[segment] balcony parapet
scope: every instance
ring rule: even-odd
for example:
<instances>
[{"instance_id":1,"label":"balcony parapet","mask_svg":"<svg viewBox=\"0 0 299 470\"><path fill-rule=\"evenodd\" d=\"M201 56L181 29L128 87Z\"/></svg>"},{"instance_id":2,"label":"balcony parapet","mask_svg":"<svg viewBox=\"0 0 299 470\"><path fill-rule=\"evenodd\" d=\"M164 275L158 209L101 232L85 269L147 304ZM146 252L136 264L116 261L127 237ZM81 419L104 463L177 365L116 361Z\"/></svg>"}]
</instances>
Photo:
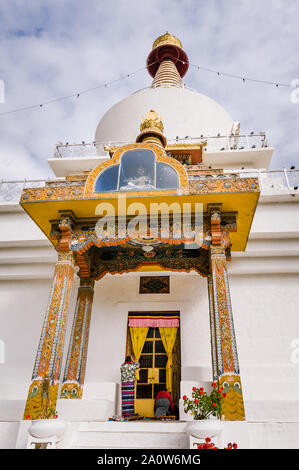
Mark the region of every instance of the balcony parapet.
<instances>
[{"instance_id":1,"label":"balcony parapet","mask_svg":"<svg viewBox=\"0 0 299 470\"><path fill-rule=\"evenodd\" d=\"M263 131L259 133L255 133L235 135L227 135L207 136L201 135L197 137L192 137L186 136L183 138L179 138L175 137L167 139L167 145L171 146L176 145L189 145L206 143L202 150L206 153L211 153L227 151L256 150L254 149L260 150L268 147L266 135ZM124 145L136 143L132 141L121 141L117 142L100 142L69 144L68 143L64 144L60 143L55 147L54 158L96 158L107 155L109 148L117 148Z\"/></svg>"},{"instance_id":2,"label":"balcony parapet","mask_svg":"<svg viewBox=\"0 0 299 470\"><path fill-rule=\"evenodd\" d=\"M261 195L299 194L299 170L285 170L278 170L267 171L257 170L250 170L205 174L189 175L190 187L198 183L203 185L202 188L209 187L212 182L222 181L223 184L238 181L242 187L242 180L258 179ZM83 193L85 182L85 176L74 179L58 178L54 179L34 180L22 180L0 181L0 204L18 204L23 191L27 189L36 190L40 189L40 193L47 194L50 200L56 188L63 192L69 189L74 197L80 197Z\"/></svg>"}]
</instances>

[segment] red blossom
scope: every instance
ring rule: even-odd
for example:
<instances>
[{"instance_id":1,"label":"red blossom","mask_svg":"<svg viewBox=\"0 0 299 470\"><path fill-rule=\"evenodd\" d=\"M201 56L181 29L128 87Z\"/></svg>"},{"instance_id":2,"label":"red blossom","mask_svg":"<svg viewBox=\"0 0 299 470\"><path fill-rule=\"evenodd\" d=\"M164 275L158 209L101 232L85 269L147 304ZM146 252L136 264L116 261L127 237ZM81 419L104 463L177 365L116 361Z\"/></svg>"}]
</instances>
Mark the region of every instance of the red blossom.
<instances>
[{"instance_id":1,"label":"red blossom","mask_svg":"<svg viewBox=\"0 0 299 470\"><path fill-rule=\"evenodd\" d=\"M217 407L217 404L216 403L212 403L212 406Z\"/></svg>"},{"instance_id":2,"label":"red blossom","mask_svg":"<svg viewBox=\"0 0 299 470\"><path fill-rule=\"evenodd\" d=\"M192 390L195 391L198 389L195 387L193 387Z\"/></svg>"},{"instance_id":3,"label":"red blossom","mask_svg":"<svg viewBox=\"0 0 299 470\"><path fill-rule=\"evenodd\" d=\"M186 400L187 398L187 396L185 394L183 397L183 400Z\"/></svg>"},{"instance_id":4,"label":"red blossom","mask_svg":"<svg viewBox=\"0 0 299 470\"><path fill-rule=\"evenodd\" d=\"M212 387L214 387L214 389L217 385L217 383L216 382L212 382Z\"/></svg>"},{"instance_id":5,"label":"red blossom","mask_svg":"<svg viewBox=\"0 0 299 470\"><path fill-rule=\"evenodd\" d=\"M198 399L194 399L194 403L197 404L198 403Z\"/></svg>"},{"instance_id":6,"label":"red blossom","mask_svg":"<svg viewBox=\"0 0 299 470\"><path fill-rule=\"evenodd\" d=\"M233 448L236 449L238 448L237 442L236 444L234 441L233 446Z\"/></svg>"},{"instance_id":7,"label":"red blossom","mask_svg":"<svg viewBox=\"0 0 299 470\"><path fill-rule=\"evenodd\" d=\"M223 398L224 398L228 395L225 393L222 394Z\"/></svg>"}]
</instances>

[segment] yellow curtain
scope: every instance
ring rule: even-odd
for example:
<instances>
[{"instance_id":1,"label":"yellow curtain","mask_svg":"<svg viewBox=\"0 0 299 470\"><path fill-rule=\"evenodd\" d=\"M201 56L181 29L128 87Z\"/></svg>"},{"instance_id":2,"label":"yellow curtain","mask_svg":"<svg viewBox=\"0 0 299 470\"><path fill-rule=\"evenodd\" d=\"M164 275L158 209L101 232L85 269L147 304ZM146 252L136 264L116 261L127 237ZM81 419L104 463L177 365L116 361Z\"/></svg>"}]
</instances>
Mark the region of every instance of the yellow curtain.
<instances>
[{"instance_id":1,"label":"yellow curtain","mask_svg":"<svg viewBox=\"0 0 299 470\"><path fill-rule=\"evenodd\" d=\"M140 356L147 336L149 327L130 327L130 331L132 343L135 359L135 361L139 362ZM137 370L136 375L136 379L139 380L139 370Z\"/></svg>"},{"instance_id":2,"label":"yellow curtain","mask_svg":"<svg viewBox=\"0 0 299 470\"><path fill-rule=\"evenodd\" d=\"M173 327L159 327L159 329L161 337L163 344L164 347L168 357L168 360L166 368L166 384L168 392L172 393L172 351L175 343L177 332L177 328Z\"/></svg>"}]
</instances>

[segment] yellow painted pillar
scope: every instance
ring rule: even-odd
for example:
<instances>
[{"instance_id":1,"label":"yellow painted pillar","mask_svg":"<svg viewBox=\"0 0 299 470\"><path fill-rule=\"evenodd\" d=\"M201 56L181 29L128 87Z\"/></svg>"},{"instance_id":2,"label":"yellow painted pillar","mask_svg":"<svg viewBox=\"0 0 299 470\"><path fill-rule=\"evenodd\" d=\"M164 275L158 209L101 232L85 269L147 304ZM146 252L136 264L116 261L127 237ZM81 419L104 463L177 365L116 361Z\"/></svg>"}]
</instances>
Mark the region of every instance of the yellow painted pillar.
<instances>
[{"instance_id":1,"label":"yellow painted pillar","mask_svg":"<svg viewBox=\"0 0 299 470\"><path fill-rule=\"evenodd\" d=\"M55 414L59 383L63 345L66 323L66 319L69 296L74 273L73 255L71 251L60 251L58 254L58 260L56 264L48 303L45 315L34 367L25 408L24 419L41 419L54 418Z\"/></svg>"},{"instance_id":2,"label":"yellow painted pillar","mask_svg":"<svg viewBox=\"0 0 299 470\"><path fill-rule=\"evenodd\" d=\"M208 281L208 285L209 307L210 329L210 338L211 348L212 362L213 380L216 381L218 380L217 357L217 346L216 339L215 320L214 307L213 292L213 288L212 277L210 274L207 279Z\"/></svg>"},{"instance_id":3,"label":"yellow painted pillar","mask_svg":"<svg viewBox=\"0 0 299 470\"><path fill-rule=\"evenodd\" d=\"M90 320L94 290L94 280L88 279L80 279L80 285L78 292L77 300L70 340L60 397L63 398L73 398L75 399L82 398L85 373L87 356Z\"/></svg>"},{"instance_id":4,"label":"yellow painted pillar","mask_svg":"<svg viewBox=\"0 0 299 470\"><path fill-rule=\"evenodd\" d=\"M213 369L214 379L219 381L220 385L224 387L224 391L227 395L223 404L223 412L225 420L245 420L245 414L241 381L232 311L230 294L227 271L227 264L225 252L225 248L219 247L211 246L210 251L210 257L211 275L208 280L209 296L210 302L211 338Z\"/></svg>"}]
</instances>

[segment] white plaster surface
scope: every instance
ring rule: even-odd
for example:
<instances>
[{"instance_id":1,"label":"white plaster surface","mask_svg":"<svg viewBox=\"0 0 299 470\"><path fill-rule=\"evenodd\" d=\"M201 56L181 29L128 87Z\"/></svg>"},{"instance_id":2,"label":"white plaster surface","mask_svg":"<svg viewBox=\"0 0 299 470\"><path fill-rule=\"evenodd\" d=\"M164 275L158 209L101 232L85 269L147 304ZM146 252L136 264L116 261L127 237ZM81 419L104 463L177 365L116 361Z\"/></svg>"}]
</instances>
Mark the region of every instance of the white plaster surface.
<instances>
[{"instance_id":1,"label":"white plaster surface","mask_svg":"<svg viewBox=\"0 0 299 470\"><path fill-rule=\"evenodd\" d=\"M109 109L99 122L96 132L95 141L107 143L109 142L130 141L135 142L140 131L139 127L144 116L153 108L161 118L164 126L164 134L167 139L174 139L177 135L181 138L190 137L200 137L201 134L205 136L215 136L219 133L222 135L230 135L233 127L233 121L227 112L217 102L206 96L190 89L158 87L160 88L147 88L136 92L119 102Z\"/></svg>"}]
</instances>

